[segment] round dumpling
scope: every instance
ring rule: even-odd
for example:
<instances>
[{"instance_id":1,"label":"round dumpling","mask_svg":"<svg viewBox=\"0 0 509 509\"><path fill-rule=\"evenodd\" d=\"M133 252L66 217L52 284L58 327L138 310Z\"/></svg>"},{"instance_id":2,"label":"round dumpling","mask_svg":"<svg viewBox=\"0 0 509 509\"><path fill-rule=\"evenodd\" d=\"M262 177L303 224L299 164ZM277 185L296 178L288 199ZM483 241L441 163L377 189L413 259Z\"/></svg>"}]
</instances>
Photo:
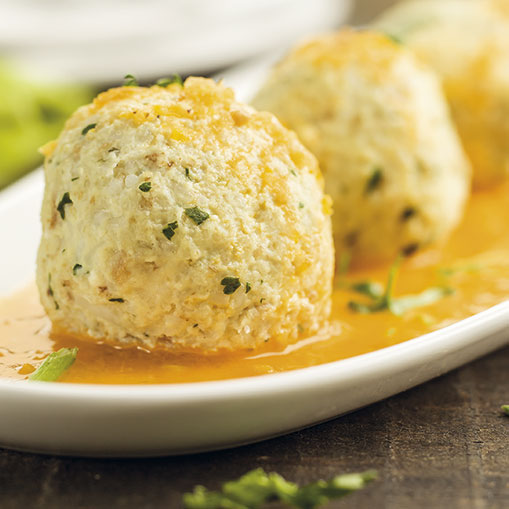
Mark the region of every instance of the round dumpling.
<instances>
[{"instance_id":1,"label":"round dumpling","mask_svg":"<svg viewBox=\"0 0 509 509\"><path fill-rule=\"evenodd\" d=\"M469 190L470 168L450 119L448 109L437 78L433 72L419 62L412 53L383 34L346 29L338 33L318 37L298 47L277 65L253 101L256 107L274 112L285 125L295 130L303 142L317 157L324 175L326 192L330 194L334 203L333 230L338 260L348 251L357 262L368 263L393 259L399 252L410 253L421 247L445 238L460 220Z\"/></svg>"},{"instance_id":2,"label":"round dumpling","mask_svg":"<svg viewBox=\"0 0 509 509\"><path fill-rule=\"evenodd\" d=\"M473 164L473 182L476 187L486 187L500 181L509 174L509 67L509 2L505 0L414 0L397 5L386 13L376 22L376 26L393 35L410 48L441 75L454 120L466 151Z\"/></svg>"},{"instance_id":3,"label":"round dumpling","mask_svg":"<svg viewBox=\"0 0 509 509\"><path fill-rule=\"evenodd\" d=\"M113 343L179 350L211 351L253 348L267 341L287 343L304 334L312 334L325 324L329 314L334 259L330 219L330 199L324 194L322 178L315 157L271 114L259 112L235 100L232 90L205 78L188 78L183 85L115 88L99 95L91 104L81 108L70 118L57 141L45 147L45 190L42 211L43 234L38 254L37 281L43 304L56 329Z\"/></svg>"}]
</instances>

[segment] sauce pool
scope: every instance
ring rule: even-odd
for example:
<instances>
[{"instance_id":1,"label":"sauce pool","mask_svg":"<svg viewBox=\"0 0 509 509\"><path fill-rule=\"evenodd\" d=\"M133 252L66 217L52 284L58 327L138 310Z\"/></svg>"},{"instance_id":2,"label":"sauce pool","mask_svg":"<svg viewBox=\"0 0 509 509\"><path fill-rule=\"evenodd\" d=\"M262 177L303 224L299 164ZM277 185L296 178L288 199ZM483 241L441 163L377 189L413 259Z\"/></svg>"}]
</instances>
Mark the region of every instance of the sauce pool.
<instances>
[{"instance_id":1,"label":"sauce pool","mask_svg":"<svg viewBox=\"0 0 509 509\"><path fill-rule=\"evenodd\" d=\"M358 355L396 344L451 324L506 300L509 293L509 183L488 191L476 192L471 198L462 223L445 245L425 251L406 261L401 267L395 289L395 296L418 293L432 286L445 285L454 289L454 294L444 297L433 304L408 311L402 316L396 316L387 311L369 314L359 314L349 309L348 302L352 300L363 302L367 299L347 289L350 282L369 279L385 284L389 266L352 269L347 276L336 282L330 328L315 337L304 339L279 351L275 351L269 342L257 350L212 355L174 354L160 351L150 352L137 348L118 348L103 344L91 343L55 333L39 302L35 284L14 295L0 301L0 377L24 379L37 367L48 354L62 347L79 347L77 361L61 378L61 382L121 384L177 383L227 379L285 371L321 364Z\"/></svg>"}]
</instances>

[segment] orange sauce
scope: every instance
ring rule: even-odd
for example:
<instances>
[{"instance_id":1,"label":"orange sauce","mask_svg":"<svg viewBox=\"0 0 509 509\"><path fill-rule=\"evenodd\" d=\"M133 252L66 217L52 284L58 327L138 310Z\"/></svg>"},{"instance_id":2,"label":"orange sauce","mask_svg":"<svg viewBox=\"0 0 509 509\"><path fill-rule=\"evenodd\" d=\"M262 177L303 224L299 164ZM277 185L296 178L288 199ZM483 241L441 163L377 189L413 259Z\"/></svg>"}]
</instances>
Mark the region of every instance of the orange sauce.
<instances>
[{"instance_id":1,"label":"orange sauce","mask_svg":"<svg viewBox=\"0 0 509 509\"><path fill-rule=\"evenodd\" d=\"M509 293L509 183L489 191L475 193L470 200L463 222L444 246L428 250L406 261L400 271L394 295L418 293L430 286L445 284L455 289L455 293L427 306L409 311L402 316L396 316L387 311L366 315L353 312L346 306L351 299L361 301L365 298L347 289L349 282L368 279L385 283L388 267L352 269L344 281L337 282L333 297L332 330L317 337L303 339L281 351L273 351L269 342L259 349L240 353L203 356L151 352L133 348L125 349L80 341L72 337L63 337L51 332L51 326L40 305L35 284L0 303L0 377L23 379L40 364L49 353L62 347L79 346L77 362L59 379L64 382L121 384L175 383L225 379L291 370L347 358L399 343L458 321L506 300Z\"/></svg>"}]
</instances>

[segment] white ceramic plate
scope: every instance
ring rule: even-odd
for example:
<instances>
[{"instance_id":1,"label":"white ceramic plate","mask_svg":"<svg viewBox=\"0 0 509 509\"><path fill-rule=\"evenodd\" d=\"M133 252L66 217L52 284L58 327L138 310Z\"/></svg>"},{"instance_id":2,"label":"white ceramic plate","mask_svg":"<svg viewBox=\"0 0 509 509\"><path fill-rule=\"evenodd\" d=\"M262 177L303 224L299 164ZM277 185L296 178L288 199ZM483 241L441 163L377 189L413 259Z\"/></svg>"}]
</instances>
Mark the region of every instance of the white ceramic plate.
<instances>
[{"instance_id":1,"label":"white ceramic plate","mask_svg":"<svg viewBox=\"0 0 509 509\"><path fill-rule=\"evenodd\" d=\"M32 451L89 456L151 456L203 451L235 446L287 433L334 417L380 400L433 378L509 343L509 301L448 327L401 344L349 359L289 372L233 380L187 384L136 386L106 386L0 380L0 446ZM43 186L42 172L38 171L0 194L0 295L6 295L34 278L34 258L40 234L39 211ZM245 99L253 90L267 68L262 64L225 75L226 83L235 85Z\"/></svg>"}]
</instances>

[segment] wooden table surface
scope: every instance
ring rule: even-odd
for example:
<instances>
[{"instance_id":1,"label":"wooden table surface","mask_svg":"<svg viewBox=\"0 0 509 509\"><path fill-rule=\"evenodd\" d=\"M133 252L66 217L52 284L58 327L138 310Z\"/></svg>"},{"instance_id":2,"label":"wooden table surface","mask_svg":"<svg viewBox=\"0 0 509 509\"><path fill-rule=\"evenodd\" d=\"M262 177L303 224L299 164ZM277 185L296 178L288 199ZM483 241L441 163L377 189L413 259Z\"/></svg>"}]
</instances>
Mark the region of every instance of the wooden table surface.
<instances>
[{"instance_id":1,"label":"wooden table surface","mask_svg":"<svg viewBox=\"0 0 509 509\"><path fill-rule=\"evenodd\" d=\"M199 483L215 490L223 482L236 477L255 467L278 472L290 480L303 483L345 472L376 468L380 478L365 489L329 506L359 508L447 508L509 508L509 418L502 415L498 409L503 402L509 403L509 347L439 378L389 399L321 425L276 439L231 450L187 456L152 459L122 460L60 458L0 450L0 509L41 509L102 508L171 509L180 507L181 495Z\"/></svg>"}]
</instances>

